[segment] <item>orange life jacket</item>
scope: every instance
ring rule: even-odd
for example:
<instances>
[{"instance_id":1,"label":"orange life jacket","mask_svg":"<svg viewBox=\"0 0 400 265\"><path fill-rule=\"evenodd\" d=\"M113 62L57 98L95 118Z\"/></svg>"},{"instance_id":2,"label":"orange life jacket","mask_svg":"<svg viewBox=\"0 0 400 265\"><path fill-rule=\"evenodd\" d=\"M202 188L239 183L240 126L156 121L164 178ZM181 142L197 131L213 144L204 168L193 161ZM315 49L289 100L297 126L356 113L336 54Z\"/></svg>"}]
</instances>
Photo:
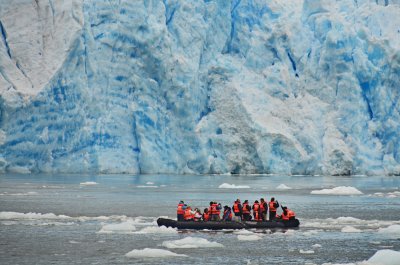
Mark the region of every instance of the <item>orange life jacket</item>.
<instances>
[{"instance_id":1,"label":"orange life jacket","mask_svg":"<svg viewBox=\"0 0 400 265\"><path fill-rule=\"evenodd\" d=\"M218 204L212 204L211 207L211 214L214 215L218 215L220 214L220 210L218 210Z\"/></svg>"},{"instance_id":2,"label":"orange life jacket","mask_svg":"<svg viewBox=\"0 0 400 265\"><path fill-rule=\"evenodd\" d=\"M260 208L261 212L266 212L265 202L261 203L260 204Z\"/></svg>"},{"instance_id":3,"label":"orange life jacket","mask_svg":"<svg viewBox=\"0 0 400 265\"><path fill-rule=\"evenodd\" d=\"M236 202L235 202L233 206L233 211L236 213L240 213L240 209L239 206L240 204Z\"/></svg>"},{"instance_id":4,"label":"orange life jacket","mask_svg":"<svg viewBox=\"0 0 400 265\"><path fill-rule=\"evenodd\" d=\"M253 206L253 210L254 212L258 212L260 207L259 203L254 203Z\"/></svg>"},{"instance_id":5,"label":"orange life jacket","mask_svg":"<svg viewBox=\"0 0 400 265\"><path fill-rule=\"evenodd\" d=\"M209 216L210 218L209 213L203 213L203 220L205 221L209 221Z\"/></svg>"},{"instance_id":6,"label":"orange life jacket","mask_svg":"<svg viewBox=\"0 0 400 265\"><path fill-rule=\"evenodd\" d=\"M193 215L191 212L191 209L187 208L184 212L184 220L189 220L193 219L194 216Z\"/></svg>"},{"instance_id":7,"label":"orange life jacket","mask_svg":"<svg viewBox=\"0 0 400 265\"><path fill-rule=\"evenodd\" d=\"M269 205L270 212L276 212L275 204L275 200L274 203L272 200L271 202L270 200Z\"/></svg>"},{"instance_id":8,"label":"orange life jacket","mask_svg":"<svg viewBox=\"0 0 400 265\"><path fill-rule=\"evenodd\" d=\"M248 203L243 203L242 213L245 214L249 214L250 213L248 209Z\"/></svg>"},{"instance_id":9,"label":"orange life jacket","mask_svg":"<svg viewBox=\"0 0 400 265\"><path fill-rule=\"evenodd\" d=\"M289 219L293 217L295 217L295 213L291 210L288 209L287 211L287 215Z\"/></svg>"},{"instance_id":10,"label":"orange life jacket","mask_svg":"<svg viewBox=\"0 0 400 265\"><path fill-rule=\"evenodd\" d=\"M184 214L184 210L181 208L185 205L184 204L180 204L182 203L178 204L177 210L177 214Z\"/></svg>"}]
</instances>

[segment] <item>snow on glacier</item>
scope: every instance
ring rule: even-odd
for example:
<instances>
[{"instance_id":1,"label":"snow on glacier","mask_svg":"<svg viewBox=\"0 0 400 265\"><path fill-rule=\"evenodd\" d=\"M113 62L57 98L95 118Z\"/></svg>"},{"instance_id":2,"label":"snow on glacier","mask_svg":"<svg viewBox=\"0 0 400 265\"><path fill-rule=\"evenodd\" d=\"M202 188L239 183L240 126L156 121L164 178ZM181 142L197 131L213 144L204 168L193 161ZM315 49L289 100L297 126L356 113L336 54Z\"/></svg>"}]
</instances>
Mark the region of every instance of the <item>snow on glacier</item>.
<instances>
[{"instance_id":1,"label":"snow on glacier","mask_svg":"<svg viewBox=\"0 0 400 265\"><path fill-rule=\"evenodd\" d=\"M24 173L35 172L166 173L269 173L304 174L400 174L399 116L400 56L400 1L351 0L335 1L324 0L268 1L233 0L229 1L108 1L103 0L73 1L0 1L0 171Z\"/></svg>"}]
</instances>

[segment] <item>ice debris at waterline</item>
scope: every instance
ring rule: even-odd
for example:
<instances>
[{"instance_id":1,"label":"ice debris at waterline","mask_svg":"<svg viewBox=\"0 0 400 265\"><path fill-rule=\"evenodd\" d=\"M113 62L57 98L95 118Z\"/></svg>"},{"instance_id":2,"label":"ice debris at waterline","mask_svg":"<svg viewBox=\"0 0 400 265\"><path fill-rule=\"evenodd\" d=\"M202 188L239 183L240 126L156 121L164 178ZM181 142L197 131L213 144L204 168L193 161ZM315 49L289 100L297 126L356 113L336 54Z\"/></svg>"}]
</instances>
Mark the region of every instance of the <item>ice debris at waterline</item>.
<instances>
[{"instance_id":1,"label":"ice debris at waterline","mask_svg":"<svg viewBox=\"0 0 400 265\"><path fill-rule=\"evenodd\" d=\"M292 188L284 184L281 184L277 186L276 189L281 190L288 190L292 189Z\"/></svg>"},{"instance_id":2,"label":"ice debris at waterline","mask_svg":"<svg viewBox=\"0 0 400 265\"><path fill-rule=\"evenodd\" d=\"M330 189L315 190L311 191L311 194L326 195L359 195L363 194L362 192L357 189L353 187L347 186L340 186L338 187L337 187Z\"/></svg>"},{"instance_id":3,"label":"ice debris at waterline","mask_svg":"<svg viewBox=\"0 0 400 265\"><path fill-rule=\"evenodd\" d=\"M397 265L399 264L400 256L400 252L397 251L384 249L385 250L378 250L371 258L366 261L344 264L342 265ZM336 264L328 263L324 263L321 265L334 265Z\"/></svg>"},{"instance_id":4,"label":"ice debris at waterline","mask_svg":"<svg viewBox=\"0 0 400 265\"><path fill-rule=\"evenodd\" d=\"M248 189L251 187L247 185L238 185L232 184L225 183L221 184L218 188L223 189Z\"/></svg>"},{"instance_id":5,"label":"ice debris at waterline","mask_svg":"<svg viewBox=\"0 0 400 265\"><path fill-rule=\"evenodd\" d=\"M206 239L202 238L194 237L187 237L179 240L165 241L162 244L163 247L170 248L218 248L225 247L221 244L216 242L211 242Z\"/></svg>"},{"instance_id":6,"label":"ice debris at waterline","mask_svg":"<svg viewBox=\"0 0 400 265\"><path fill-rule=\"evenodd\" d=\"M98 183L91 181L86 181L88 182L83 182L79 184L82 186L89 186L98 185Z\"/></svg>"},{"instance_id":7,"label":"ice debris at waterline","mask_svg":"<svg viewBox=\"0 0 400 265\"><path fill-rule=\"evenodd\" d=\"M121 223L113 224L107 224L103 225L101 229L98 233L110 234L114 233L123 234L131 234L136 230L135 223L132 219L130 219L126 221Z\"/></svg>"},{"instance_id":8,"label":"ice debris at waterline","mask_svg":"<svg viewBox=\"0 0 400 265\"><path fill-rule=\"evenodd\" d=\"M259 235L254 234L250 235L240 234L236 236L239 241L257 241L262 239L263 238Z\"/></svg>"},{"instance_id":9,"label":"ice debris at waterline","mask_svg":"<svg viewBox=\"0 0 400 265\"><path fill-rule=\"evenodd\" d=\"M68 1L43 1L37 6L28 1L3 1L0 10L2 40L0 44L0 171L21 173L42 172L161 173L222 173L333 174L400 174L399 142L400 114L397 110L400 84L400 41L398 36L400 6L398 1L352 1L307 0L291 1L192 1L178 4L174 1L125 1L111 6L108 0Z\"/></svg>"},{"instance_id":10,"label":"ice debris at waterline","mask_svg":"<svg viewBox=\"0 0 400 265\"><path fill-rule=\"evenodd\" d=\"M178 254L170 251L161 249L156 249L146 248L141 250L135 249L125 254L126 257L133 258L158 258L177 257L187 257L187 255L182 254Z\"/></svg>"}]
</instances>

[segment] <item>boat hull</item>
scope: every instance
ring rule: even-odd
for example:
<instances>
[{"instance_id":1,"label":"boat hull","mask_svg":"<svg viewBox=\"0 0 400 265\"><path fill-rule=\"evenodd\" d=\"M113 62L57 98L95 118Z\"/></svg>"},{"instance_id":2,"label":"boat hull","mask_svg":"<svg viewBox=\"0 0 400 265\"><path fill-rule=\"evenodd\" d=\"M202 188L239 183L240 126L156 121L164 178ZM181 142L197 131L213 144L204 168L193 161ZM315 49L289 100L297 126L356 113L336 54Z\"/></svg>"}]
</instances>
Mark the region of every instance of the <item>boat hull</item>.
<instances>
[{"instance_id":1,"label":"boat hull","mask_svg":"<svg viewBox=\"0 0 400 265\"><path fill-rule=\"evenodd\" d=\"M294 228L299 227L300 223L298 219L286 221L276 220L278 221L266 221L262 222L248 221L241 222L231 221L227 222L219 221L221 222L209 221L208 222L200 221L196 222L192 221L178 221L164 218L160 218L156 221L158 225L180 229L190 229L201 230L206 229L211 230L234 229L254 229L252 228L261 229L284 228Z\"/></svg>"}]
</instances>

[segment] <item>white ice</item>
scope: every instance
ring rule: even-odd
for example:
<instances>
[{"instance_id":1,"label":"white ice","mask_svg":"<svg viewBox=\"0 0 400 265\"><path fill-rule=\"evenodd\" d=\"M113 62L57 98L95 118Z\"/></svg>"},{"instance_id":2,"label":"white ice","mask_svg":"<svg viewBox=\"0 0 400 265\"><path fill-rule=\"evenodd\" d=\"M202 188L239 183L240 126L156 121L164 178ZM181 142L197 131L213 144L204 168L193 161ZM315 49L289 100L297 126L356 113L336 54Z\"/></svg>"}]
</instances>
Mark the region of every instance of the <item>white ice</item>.
<instances>
[{"instance_id":1,"label":"white ice","mask_svg":"<svg viewBox=\"0 0 400 265\"><path fill-rule=\"evenodd\" d=\"M130 234L137 229L136 228L134 225L136 223L131 219L130 219L126 221L121 223L107 224L103 225L101 229L98 233L110 234L114 233L123 234Z\"/></svg>"},{"instance_id":2,"label":"white ice","mask_svg":"<svg viewBox=\"0 0 400 265\"><path fill-rule=\"evenodd\" d=\"M262 237L258 235L243 235L239 234L237 237L238 240L241 241L257 241L262 239Z\"/></svg>"},{"instance_id":3,"label":"white ice","mask_svg":"<svg viewBox=\"0 0 400 265\"><path fill-rule=\"evenodd\" d=\"M363 232L361 230L356 228L352 226L346 226L342 228L341 231L341 232L346 233L359 233Z\"/></svg>"},{"instance_id":4,"label":"white ice","mask_svg":"<svg viewBox=\"0 0 400 265\"><path fill-rule=\"evenodd\" d=\"M84 182L80 183L80 185L85 186L99 185L98 184L97 182L90 181L86 181L88 182Z\"/></svg>"},{"instance_id":5,"label":"white ice","mask_svg":"<svg viewBox=\"0 0 400 265\"><path fill-rule=\"evenodd\" d=\"M126 257L133 258L159 258L178 257L187 257L186 255L180 254L175 253L170 251L161 249L156 249L147 248L143 249L135 249L125 254Z\"/></svg>"},{"instance_id":6,"label":"white ice","mask_svg":"<svg viewBox=\"0 0 400 265\"><path fill-rule=\"evenodd\" d=\"M178 233L177 229L171 227L159 226L149 226L144 228L139 231L134 232L132 233L139 234L174 234Z\"/></svg>"},{"instance_id":7,"label":"white ice","mask_svg":"<svg viewBox=\"0 0 400 265\"><path fill-rule=\"evenodd\" d=\"M187 237L179 240L165 241L162 244L163 247L170 248L218 248L225 247L221 244L216 242L211 242L206 239L197 237Z\"/></svg>"},{"instance_id":8,"label":"white ice","mask_svg":"<svg viewBox=\"0 0 400 265\"><path fill-rule=\"evenodd\" d=\"M232 184L225 183L221 184L218 188L223 189L247 189L251 187L247 185L238 185Z\"/></svg>"},{"instance_id":9,"label":"white ice","mask_svg":"<svg viewBox=\"0 0 400 265\"><path fill-rule=\"evenodd\" d=\"M288 190L292 189L292 188L284 184L281 184L277 186L276 189L281 190Z\"/></svg>"},{"instance_id":10,"label":"white ice","mask_svg":"<svg viewBox=\"0 0 400 265\"><path fill-rule=\"evenodd\" d=\"M359 195L363 194L363 193L354 187L348 186L341 186L337 187L330 189L315 190L311 191L311 194L326 195Z\"/></svg>"},{"instance_id":11,"label":"white ice","mask_svg":"<svg viewBox=\"0 0 400 265\"><path fill-rule=\"evenodd\" d=\"M380 233L389 236L393 238L399 238L400 240L400 225L396 224L397 225L391 225L387 227L381 228L378 229L378 233Z\"/></svg>"}]
</instances>

